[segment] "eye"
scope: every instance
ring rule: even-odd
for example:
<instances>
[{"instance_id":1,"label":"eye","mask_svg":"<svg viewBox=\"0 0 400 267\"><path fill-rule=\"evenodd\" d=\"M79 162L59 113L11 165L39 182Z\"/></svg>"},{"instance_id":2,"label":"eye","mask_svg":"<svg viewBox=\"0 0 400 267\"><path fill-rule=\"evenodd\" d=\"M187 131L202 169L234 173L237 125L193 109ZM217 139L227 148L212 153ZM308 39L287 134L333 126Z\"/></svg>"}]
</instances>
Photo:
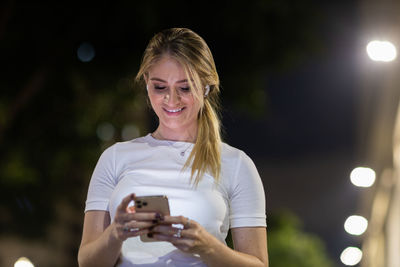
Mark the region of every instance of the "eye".
<instances>
[{"instance_id":1,"label":"eye","mask_svg":"<svg viewBox=\"0 0 400 267\"><path fill-rule=\"evenodd\" d=\"M181 87L180 90L184 92L190 92L190 87Z\"/></svg>"},{"instance_id":2,"label":"eye","mask_svg":"<svg viewBox=\"0 0 400 267\"><path fill-rule=\"evenodd\" d=\"M154 89L158 90L162 90L166 88L165 86L155 85L154 84Z\"/></svg>"}]
</instances>

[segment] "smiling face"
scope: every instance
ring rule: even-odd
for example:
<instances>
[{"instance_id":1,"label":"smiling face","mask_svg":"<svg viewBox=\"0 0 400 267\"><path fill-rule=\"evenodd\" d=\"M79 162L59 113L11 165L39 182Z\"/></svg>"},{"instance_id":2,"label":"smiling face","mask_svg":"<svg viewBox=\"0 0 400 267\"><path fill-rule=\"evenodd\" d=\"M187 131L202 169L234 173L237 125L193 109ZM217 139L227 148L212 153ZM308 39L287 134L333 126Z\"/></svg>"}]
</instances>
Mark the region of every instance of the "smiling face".
<instances>
[{"instance_id":1,"label":"smiling face","mask_svg":"<svg viewBox=\"0 0 400 267\"><path fill-rule=\"evenodd\" d=\"M146 83L148 88L148 94L152 107L159 119L159 125L156 131L158 138L181 141L194 141L197 134L197 121L198 115L201 105L196 99L190 86L183 66L176 60L168 56L163 56L157 63L149 69L146 79Z\"/></svg>"}]
</instances>

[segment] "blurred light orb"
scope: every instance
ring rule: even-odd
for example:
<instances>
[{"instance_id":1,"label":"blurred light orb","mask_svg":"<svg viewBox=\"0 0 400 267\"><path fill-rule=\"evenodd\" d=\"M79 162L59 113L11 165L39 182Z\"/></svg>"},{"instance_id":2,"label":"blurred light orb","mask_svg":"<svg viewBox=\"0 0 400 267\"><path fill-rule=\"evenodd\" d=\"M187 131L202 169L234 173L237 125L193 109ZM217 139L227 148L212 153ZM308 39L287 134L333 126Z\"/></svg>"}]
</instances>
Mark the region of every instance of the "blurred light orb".
<instances>
[{"instance_id":1,"label":"blurred light orb","mask_svg":"<svg viewBox=\"0 0 400 267\"><path fill-rule=\"evenodd\" d=\"M133 124L128 124L123 127L121 135L123 140L126 141L133 139L140 136L140 132L137 126Z\"/></svg>"},{"instance_id":2,"label":"blurred light orb","mask_svg":"<svg viewBox=\"0 0 400 267\"><path fill-rule=\"evenodd\" d=\"M113 125L110 123L107 122L99 124L96 131L98 138L102 140L103 141L109 141L113 139L115 133L115 129Z\"/></svg>"},{"instance_id":3,"label":"blurred light orb","mask_svg":"<svg viewBox=\"0 0 400 267\"><path fill-rule=\"evenodd\" d=\"M368 226L368 220L365 218L361 216L356 215L352 215L347 218L344 224L345 231L350 234L355 235L359 235L363 234L366 230Z\"/></svg>"},{"instance_id":4,"label":"blurred light orb","mask_svg":"<svg viewBox=\"0 0 400 267\"><path fill-rule=\"evenodd\" d=\"M342 262L342 263L348 266L353 266L357 264L361 261L362 257L362 252L359 248L355 247L348 247L341 253L340 258Z\"/></svg>"},{"instance_id":5,"label":"blurred light orb","mask_svg":"<svg viewBox=\"0 0 400 267\"><path fill-rule=\"evenodd\" d=\"M34 266L31 261L27 258L26 257L22 257L20 258L15 262L14 267L34 267Z\"/></svg>"},{"instance_id":6,"label":"blurred light orb","mask_svg":"<svg viewBox=\"0 0 400 267\"><path fill-rule=\"evenodd\" d=\"M376 177L375 171L370 168L364 167L357 167L351 172L350 177L351 182L356 186L361 187L369 187L373 185L375 181Z\"/></svg>"},{"instance_id":7,"label":"blurred light orb","mask_svg":"<svg viewBox=\"0 0 400 267\"><path fill-rule=\"evenodd\" d=\"M80 61L85 62L90 62L95 56L95 51L93 45L87 42L84 42L78 47L77 52L77 56Z\"/></svg>"},{"instance_id":8,"label":"blurred light orb","mask_svg":"<svg viewBox=\"0 0 400 267\"><path fill-rule=\"evenodd\" d=\"M375 40L368 43L367 48L366 46L367 53L371 60L378 61L387 62L392 61L396 58L397 54L396 47L391 43L387 41L379 41Z\"/></svg>"}]
</instances>

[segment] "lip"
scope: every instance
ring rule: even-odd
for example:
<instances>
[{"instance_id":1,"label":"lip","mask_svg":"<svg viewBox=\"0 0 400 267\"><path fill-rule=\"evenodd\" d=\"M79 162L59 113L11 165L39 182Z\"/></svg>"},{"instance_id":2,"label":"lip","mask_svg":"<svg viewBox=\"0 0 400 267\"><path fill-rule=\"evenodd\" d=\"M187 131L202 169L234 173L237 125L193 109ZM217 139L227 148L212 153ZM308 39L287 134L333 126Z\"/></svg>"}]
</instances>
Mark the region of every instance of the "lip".
<instances>
[{"instance_id":1,"label":"lip","mask_svg":"<svg viewBox=\"0 0 400 267\"><path fill-rule=\"evenodd\" d=\"M170 116L176 116L182 113L185 108L186 107L181 107L183 108L173 108L175 109L167 108L163 108L164 111Z\"/></svg>"}]
</instances>

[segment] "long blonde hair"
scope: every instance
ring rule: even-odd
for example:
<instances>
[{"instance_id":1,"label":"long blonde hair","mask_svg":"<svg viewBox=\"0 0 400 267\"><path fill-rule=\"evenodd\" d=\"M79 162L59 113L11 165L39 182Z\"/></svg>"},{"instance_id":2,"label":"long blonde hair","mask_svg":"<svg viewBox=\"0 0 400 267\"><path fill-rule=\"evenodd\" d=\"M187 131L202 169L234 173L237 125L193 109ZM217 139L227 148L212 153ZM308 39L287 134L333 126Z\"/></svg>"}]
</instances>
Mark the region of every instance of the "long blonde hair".
<instances>
[{"instance_id":1,"label":"long blonde hair","mask_svg":"<svg viewBox=\"0 0 400 267\"><path fill-rule=\"evenodd\" d=\"M220 122L218 114L219 108L219 78L211 51L204 40L200 36L189 29L185 28L172 28L160 32L151 39L144 53L141 65L136 76L136 82L143 82L150 68L160 60L164 56L170 56L179 62L185 70L191 89L191 91L196 100L201 102L201 108L198 115L198 129L196 141L194 147L183 168L191 167L191 179L196 186L199 183L205 172L209 172L218 182L221 169L221 145ZM205 96L205 88L208 84L210 88L209 93Z\"/></svg>"}]
</instances>

